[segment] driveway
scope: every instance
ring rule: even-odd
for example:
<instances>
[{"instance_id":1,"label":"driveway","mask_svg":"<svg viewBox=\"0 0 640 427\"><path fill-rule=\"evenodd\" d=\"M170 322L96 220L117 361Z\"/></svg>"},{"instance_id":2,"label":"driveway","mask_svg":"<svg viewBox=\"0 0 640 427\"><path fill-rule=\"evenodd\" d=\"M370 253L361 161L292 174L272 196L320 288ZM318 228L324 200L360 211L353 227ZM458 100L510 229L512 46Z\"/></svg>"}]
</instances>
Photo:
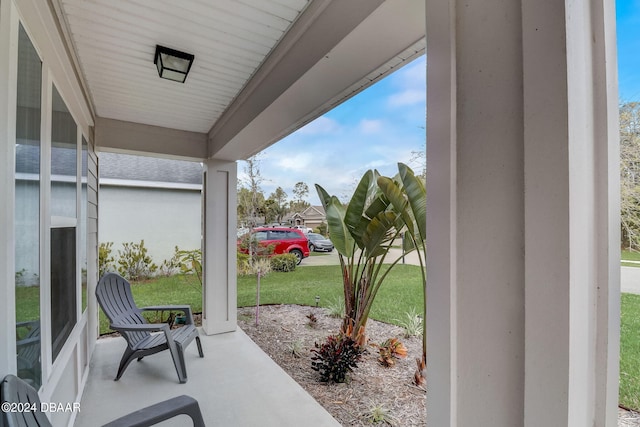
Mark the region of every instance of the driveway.
<instances>
[{"instance_id":1,"label":"driveway","mask_svg":"<svg viewBox=\"0 0 640 427\"><path fill-rule=\"evenodd\" d=\"M305 266L322 265L339 265L338 253L335 249L331 252L327 253L326 252L322 253L320 252L316 253L312 256L305 258L299 266L301 267ZM417 253L414 251L405 256L404 263L406 264L419 265L419 261ZM395 261L401 254L401 250L393 247L385 259L390 262ZM399 265L403 263L403 261L399 261Z\"/></svg>"},{"instance_id":2,"label":"driveway","mask_svg":"<svg viewBox=\"0 0 640 427\"><path fill-rule=\"evenodd\" d=\"M621 291L627 293L640 294L640 267L633 267L621 266Z\"/></svg>"},{"instance_id":3,"label":"driveway","mask_svg":"<svg viewBox=\"0 0 640 427\"><path fill-rule=\"evenodd\" d=\"M621 266L621 291L627 293L640 294L640 267L631 267ZM304 259L300 265L300 267L316 265L338 265L339 261L337 252L335 250L329 253L317 253L313 256ZM405 263L410 264L419 265L416 253L414 252L405 256ZM392 252L389 256L389 259L395 259L393 255L398 256L400 250L392 250ZM393 251L398 251L396 255Z\"/></svg>"}]
</instances>

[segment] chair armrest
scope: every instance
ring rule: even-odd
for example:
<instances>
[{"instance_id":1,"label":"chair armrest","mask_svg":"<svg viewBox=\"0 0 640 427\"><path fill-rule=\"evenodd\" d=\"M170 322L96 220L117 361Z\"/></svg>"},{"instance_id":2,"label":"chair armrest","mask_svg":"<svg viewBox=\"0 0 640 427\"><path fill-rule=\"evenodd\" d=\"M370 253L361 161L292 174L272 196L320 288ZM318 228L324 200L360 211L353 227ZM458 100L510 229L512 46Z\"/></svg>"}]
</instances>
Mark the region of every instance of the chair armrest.
<instances>
[{"instance_id":1,"label":"chair armrest","mask_svg":"<svg viewBox=\"0 0 640 427\"><path fill-rule=\"evenodd\" d=\"M170 330L169 325L164 323L156 324L131 324L111 323L110 328L117 331L142 331L151 332L164 331L168 333Z\"/></svg>"},{"instance_id":2,"label":"chair armrest","mask_svg":"<svg viewBox=\"0 0 640 427\"><path fill-rule=\"evenodd\" d=\"M27 346L35 344L39 344L41 340L39 336L38 337L34 337L22 339L17 341L16 344L17 349Z\"/></svg>"},{"instance_id":3,"label":"chair armrest","mask_svg":"<svg viewBox=\"0 0 640 427\"><path fill-rule=\"evenodd\" d=\"M30 327L35 326L40 324L39 320L32 320L28 321L24 321L18 322L16 324L16 328L25 327Z\"/></svg>"},{"instance_id":4,"label":"chair armrest","mask_svg":"<svg viewBox=\"0 0 640 427\"><path fill-rule=\"evenodd\" d=\"M176 311L191 312L191 306L189 305L166 305L164 306L151 306L139 308L139 310L144 311Z\"/></svg>"},{"instance_id":5,"label":"chair armrest","mask_svg":"<svg viewBox=\"0 0 640 427\"><path fill-rule=\"evenodd\" d=\"M193 319L192 310L190 305L168 305L164 306L152 306L139 308L140 311L182 311L185 315L187 319L186 324L194 324Z\"/></svg>"},{"instance_id":6,"label":"chair armrest","mask_svg":"<svg viewBox=\"0 0 640 427\"><path fill-rule=\"evenodd\" d=\"M147 407L124 416L104 425L103 427L147 427L183 414L189 416L193 421L194 427L205 427L201 412L197 401L190 396L182 395Z\"/></svg>"}]
</instances>

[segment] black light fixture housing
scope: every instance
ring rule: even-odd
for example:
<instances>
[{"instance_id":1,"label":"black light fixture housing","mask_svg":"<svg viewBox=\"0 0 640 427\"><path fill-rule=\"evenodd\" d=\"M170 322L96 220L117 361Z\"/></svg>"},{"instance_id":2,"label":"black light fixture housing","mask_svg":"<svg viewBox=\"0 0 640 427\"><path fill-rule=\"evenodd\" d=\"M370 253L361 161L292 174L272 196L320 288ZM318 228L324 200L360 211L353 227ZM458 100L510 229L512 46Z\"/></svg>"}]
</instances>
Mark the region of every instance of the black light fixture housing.
<instances>
[{"instance_id":1,"label":"black light fixture housing","mask_svg":"<svg viewBox=\"0 0 640 427\"><path fill-rule=\"evenodd\" d=\"M192 65L194 59L194 55L186 53L162 46L157 45L154 60L160 77L182 83L184 83Z\"/></svg>"}]
</instances>

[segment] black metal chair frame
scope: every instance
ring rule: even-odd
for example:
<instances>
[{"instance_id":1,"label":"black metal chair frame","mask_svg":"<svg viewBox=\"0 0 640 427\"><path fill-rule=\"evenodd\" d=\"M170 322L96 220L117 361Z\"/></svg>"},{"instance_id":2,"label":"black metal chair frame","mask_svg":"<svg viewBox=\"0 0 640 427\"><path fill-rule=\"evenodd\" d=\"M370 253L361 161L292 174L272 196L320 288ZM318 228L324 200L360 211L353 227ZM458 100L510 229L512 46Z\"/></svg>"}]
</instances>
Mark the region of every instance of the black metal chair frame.
<instances>
[{"instance_id":1,"label":"black metal chair frame","mask_svg":"<svg viewBox=\"0 0 640 427\"><path fill-rule=\"evenodd\" d=\"M3 379L0 389L0 401L3 405L3 409L0 414L0 425L7 427L53 427L41 408L41 403L37 391L23 380L13 375L8 375ZM192 419L194 427L206 427L197 401L189 396L181 395L144 408L119 418L102 427L149 427L179 415L187 415ZM16 405L16 411L9 407L5 408L4 404Z\"/></svg>"},{"instance_id":2,"label":"black metal chair frame","mask_svg":"<svg viewBox=\"0 0 640 427\"><path fill-rule=\"evenodd\" d=\"M100 280L96 289L96 295L100 305L110 322L110 328L120 333L127 342L127 347L122 357L115 380L118 381L133 359L142 360L141 358L169 349L180 383L184 383L188 380L184 356L184 350L195 338L200 358L204 356L199 335L194 323L190 306L186 305L158 306L138 308L133 298L129 282L117 274L113 273L107 273ZM167 323L149 324L141 314L145 311L179 311L184 313L186 320L184 326L172 329Z\"/></svg>"}]
</instances>

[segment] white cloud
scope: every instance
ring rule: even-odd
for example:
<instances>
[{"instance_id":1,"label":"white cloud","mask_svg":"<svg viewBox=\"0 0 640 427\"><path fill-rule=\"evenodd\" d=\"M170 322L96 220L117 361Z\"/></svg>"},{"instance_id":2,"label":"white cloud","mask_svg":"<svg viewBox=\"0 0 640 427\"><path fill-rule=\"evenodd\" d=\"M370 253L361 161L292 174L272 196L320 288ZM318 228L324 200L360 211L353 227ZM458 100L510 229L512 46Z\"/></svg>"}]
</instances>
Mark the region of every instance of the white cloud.
<instances>
[{"instance_id":1,"label":"white cloud","mask_svg":"<svg viewBox=\"0 0 640 427\"><path fill-rule=\"evenodd\" d=\"M389 105L393 107L406 106L410 106L422 103L426 103L426 64L425 57L422 57L397 72L391 76L393 85L399 89L399 91L390 95L388 99Z\"/></svg>"},{"instance_id":2,"label":"white cloud","mask_svg":"<svg viewBox=\"0 0 640 427\"><path fill-rule=\"evenodd\" d=\"M403 69L399 71L398 76L406 84L410 86L417 86L415 85L423 86L426 79L426 64L425 57L420 58L422 59L417 60Z\"/></svg>"},{"instance_id":3,"label":"white cloud","mask_svg":"<svg viewBox=\"0 0 640 427\"><path fill-rule=\"evenodd\" d=\"M409 89L404 91L391 95L388 100L389 105L393 107L408 106L424 103L426 99L426 94L425 90L413 89Z\"/></svg>"},{"instance_id":4,"label":"white cloud","mask_svg":"<svg viewBox=\"0 0 640 427\"><path fill-rule=\"evenodd\" d=\"M312 163L313 159L311 154L306 152L300 153L294 153L283 155L279 155L275 162L277 168L287 171L303 172L309 168Z\"/></svg>"},{"instance_id":5,"label":"white cloud","mask_svg":"<svg viewBox=\"0 0 640 427\"><path fill-rule=\"evenodd\" d=\"M367 134L379 132L383 127L383 123L381 120L369 119L362 119L359 124L359 130L363 133Z\"/></svg>"},{"instance_id":6,"label":"white cloud","mask_svg":"<svg viewBox=\"0 0 640 427\"><path fill-rule=\"evenodd\" d=\"M332 119L325 116L320 116L297 131L299 133L305 135L313 135L333 133L339 130L340 124L336 121Z\"/></svg>"}]
</instances>

